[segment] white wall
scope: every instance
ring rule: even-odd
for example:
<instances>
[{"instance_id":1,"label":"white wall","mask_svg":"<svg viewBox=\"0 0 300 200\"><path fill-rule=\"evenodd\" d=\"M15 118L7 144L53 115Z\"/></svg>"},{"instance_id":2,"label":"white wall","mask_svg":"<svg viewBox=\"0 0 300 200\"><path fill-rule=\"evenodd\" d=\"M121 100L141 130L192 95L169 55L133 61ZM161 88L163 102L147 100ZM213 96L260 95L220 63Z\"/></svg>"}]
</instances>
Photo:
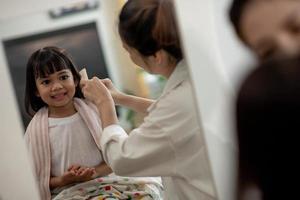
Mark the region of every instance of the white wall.
<instances>
[{"instance_id":1,"label":"white wall","mask_svg":"<svg viewBox=\"0 0 300 200\"><path fill-rule=\"evenodd\" d=\"M81 2L86 1L84 0L26 0L26 3L22 0L0 0L0 21L10 20L9 19L22 17L29 14L36 13L38 12L47 10L51 8L55 8L61 6L66 5L70 3Z\"/></svg>"},{"instance_id":2,"label":"white wall","mask_svg":"<svg viewBox=\"0 0 300 200\"><path fill-rule=\"evenodd\" d=\"M21 122L20 115L17 109L17 104L14 93L10 76L4 57L4 50L2 44L0 46L0 89L1 93L0 100L0 136L1 140L0 149L0 200L19 199L30 199L35 200L39 199L35 183L34 181L32 169L28 160L27 153L23 140L23 128ZM6 26L2 27L4 21L0 21L0 32L4 30ZM17 188L16 192L13 188Z\"/></svg>"},{"instance_id":3,"label":"white wall","mask_svg":"<svg viewBox=\"0 0 300 200\"><path fill-rule=\"evenodd\" d=\"M202 125L208 150L211 165L213 172L218 199L223 200L233 200L235 192L236 166L236 157L237 153L234 122L234 107L236 90L240 81L249 69L250 56L243 46L238 42L228 22L227 11L228 6L231 0L188 0L190 1L175 0L178 13L178 19L181 31L187 61L190 66L190 74L193 80L195 92L195 98L197 99L199 112L199 121Z\"/></svg>"},{"instance_id":4,"label":"white wall","mask_svg":"<svg viewBox=\"0 0 300 200\"><path fill-rule=\"evenodd\" d=\"M27 158L27 152L23 140L23 132L19 114L17 110L17 106L8 70L4 67L0 67L0 89L1 93L0 100L0 136L1 140L0 149L0 200L21 199L26 199L37 200L38 198L32 171Z\"/></svg>"}]
</instances>

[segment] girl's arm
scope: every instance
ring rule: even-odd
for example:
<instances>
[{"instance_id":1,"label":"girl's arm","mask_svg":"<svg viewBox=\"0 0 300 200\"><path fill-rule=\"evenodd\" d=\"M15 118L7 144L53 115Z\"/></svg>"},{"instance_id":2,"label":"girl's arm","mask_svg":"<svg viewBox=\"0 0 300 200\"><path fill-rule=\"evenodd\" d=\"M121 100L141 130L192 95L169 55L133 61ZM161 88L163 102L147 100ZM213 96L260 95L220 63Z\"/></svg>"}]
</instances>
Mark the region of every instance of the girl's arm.
<instances>
[{"instance_id":1,"label":"girl's arm","mask_svg":"<svg viewBox=\"0 0 300 200\"><path fill-rule=\"evenodd\" d=\"M70 184L74 182L75 182L75 178L76 174L74 172L69 171L65 172L62 176L56 177L50 177L50 184L49 182L50 189L52 189L65 186L66 185Z\"/></svg>"},{"instance_id":2,"label":"girl's arm","mask_svg":"<svg viewBox=\"0 0 300 200\"><path fill-rule=\"evenodd\" d=\"M55 189L53 188L61 187L74 183L78 182L82 182L87 181L92 179L94 174L95 174L95 168L91 168L77 165L72 165L62 176L56 177L50 177L50 181L49 183L50 189Z\"/></svg>"},{"instance_id":3,"label":"girl's arm","mask_svg":"<svg viewBox=\"0 0 300 200\"><path fill-rule=\"evenodd\" d=\"M62 179L62 177L50 177L50 181L49 183L50 189L54 189L55 188L64 186Z\"/></svg>"},{"instance_id":4,"label":"girl's arm","mask_svg":"<svg viewBox=\"0 0 300 200\"><path fill-rule=\"evenodd\" d=\"M97 166L94 167L96 172L95 173L93 176L93 178L106 176L111 173L112 173L112 169L104 162L103 162Z\"/></svg>"}]
</instances>

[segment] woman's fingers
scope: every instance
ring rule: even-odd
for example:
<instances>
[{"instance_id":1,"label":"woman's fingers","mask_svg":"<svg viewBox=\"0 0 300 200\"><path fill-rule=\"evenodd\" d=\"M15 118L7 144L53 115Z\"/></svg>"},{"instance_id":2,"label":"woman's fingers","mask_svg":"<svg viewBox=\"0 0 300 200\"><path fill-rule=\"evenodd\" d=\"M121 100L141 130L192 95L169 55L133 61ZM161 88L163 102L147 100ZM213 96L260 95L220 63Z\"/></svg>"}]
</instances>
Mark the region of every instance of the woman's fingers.
<instances>
[{"instance_id":1,"label":"woman's fingers","mask_svg":"<svg viewBox=\"0 0 300 200\"><path fill-rule=\"evenodd\" d=\"M93 78L87 81L81 81L82 91L85 97L86 98L91 101L95 103L97 102L101 102L110 98L110 93L106 86L105 85L99 78L95 77L93 77Z\"/></svg>"},{"instance_id":2,"label":"woman's fingers","mask_svg":"<svg viewBox=\"0 0 300 200\"><path fill-rule=\"evenodd\" d=\"M101 79L101 82L108 88L112 87L113 85L112 81L108 78L104 78L106 79Z\"/></svg>"}]
</instances>

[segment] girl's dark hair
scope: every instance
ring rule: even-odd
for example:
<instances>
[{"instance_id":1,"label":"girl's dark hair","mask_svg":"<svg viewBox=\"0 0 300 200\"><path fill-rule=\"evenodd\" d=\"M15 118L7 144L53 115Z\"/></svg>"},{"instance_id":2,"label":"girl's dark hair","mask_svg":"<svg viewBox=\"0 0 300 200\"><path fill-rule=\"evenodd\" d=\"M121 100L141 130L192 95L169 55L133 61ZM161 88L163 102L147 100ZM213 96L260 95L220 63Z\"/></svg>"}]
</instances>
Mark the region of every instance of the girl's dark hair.
<instances>
[{"instance_id":1,"label":"girl's dark hair","mask_svg":"<svg viewBox=\"0 0 300 200\"><path fill-rule=\"evenodd\" d=\"M244 41L241 31L241 23L240 25L241 18L243 14L245 7L251 0L233 0L233 1L230 8L229 13L229 17L232 24L236 33L242 41L243 39Z\"/></svg>"},{"instance_id":2,"label":"girl's dark hair","mask_svg":"<svg viewBox=\"0 0 300 200\"><path fill-rule=\"evenodd\" d=\"M40 77L45 77L51 74L64 69L70 69L73 75L74 82L80 83L80 76L76 67L69 56L64 49L56 47L44 47L34 52L29 59L27 64L26 75L25 103L25 108L28 115L33 116L41 107L47 106L40 97L35 94L37 94L36 79ZM75 97L84 98L80 88L78 84L76 88Z\"/></svg>"},{"instance_id":3,"label":"girl's dark hair","mask_svg":"<svg viewBox=\"0 0 300 200\"><path fill-rule=\"evenodd\" d=\"M180 44L180 40L174 11L174 6L172 0L128 0L122 9L119 18L119 24L118 28L121 39L129 46L139 51L140 55L147 56L154 55L157 51L162 49L169 53L173 57L178 61L183 58L182 52Z\"/></svg>"},{"instance_id":4,"label":"girl's dark hair","mask_svg":"<svg viewBox=\"0 0 300 200\"><path fill-rule=\"evenodd\" d=\"M299 156L298 152L299 141L298 137L300 129L299 123L300 107L300 56L293 58L284 58L266 61L257 67L246 79L239 90L236 107L237 127L237 135L239 150L239 163L238 200L243 194L243 190L252 184L257 185L262 192L263 200L280 199L294 199L287 196L293 197L298 192L297 188L291 184L285 185L287 183L293 182L295 177L299 177L299 164L295 164L295 159Z\"/></svg>"}]
</instances>

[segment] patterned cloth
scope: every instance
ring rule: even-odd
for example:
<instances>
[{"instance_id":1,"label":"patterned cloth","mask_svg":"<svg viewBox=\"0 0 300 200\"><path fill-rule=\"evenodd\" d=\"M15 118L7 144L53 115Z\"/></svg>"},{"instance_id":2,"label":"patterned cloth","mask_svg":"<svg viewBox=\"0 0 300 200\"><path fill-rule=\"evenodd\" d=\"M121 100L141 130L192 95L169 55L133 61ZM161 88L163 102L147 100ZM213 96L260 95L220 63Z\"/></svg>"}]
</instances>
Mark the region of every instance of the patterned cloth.
<instances>
[{"instance_id":1,"label":"patterned cloth","mask_svg":"<svg viewBox=\"0 0 300 200\"><path fill-rule=\"evenodd\" d=\"M55 197L54 200L162 200L162 186L160 178L144 177L137 177L139 178L112 176L98 178L79 184L64 190Z\"/></svg>"}]
</instances>

